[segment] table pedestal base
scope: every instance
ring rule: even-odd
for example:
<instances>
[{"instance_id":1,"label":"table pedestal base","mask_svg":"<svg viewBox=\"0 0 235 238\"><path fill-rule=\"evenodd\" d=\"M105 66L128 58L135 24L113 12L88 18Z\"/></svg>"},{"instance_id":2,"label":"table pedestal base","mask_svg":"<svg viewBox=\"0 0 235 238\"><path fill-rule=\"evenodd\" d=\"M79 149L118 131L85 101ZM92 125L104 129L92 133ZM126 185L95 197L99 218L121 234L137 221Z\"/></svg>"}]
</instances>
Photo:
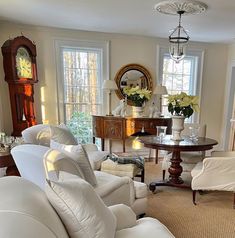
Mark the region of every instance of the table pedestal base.
<instances>
[{"instance_id":1,"label":"table pedestal base","mask_svg":"<svg viewBox=\"0 0 235 238\"><path fill-rule=\"evenodd\" d=\"M154 192L157 186L166 186L177 187L182 188L191 189L191 185L188 183L183 182L183 181L182 179L182 183L179 183L177 184L167 180L163 180L161 181L151 182L149 186L150 191Z\"/></svg>"}]
</instances>

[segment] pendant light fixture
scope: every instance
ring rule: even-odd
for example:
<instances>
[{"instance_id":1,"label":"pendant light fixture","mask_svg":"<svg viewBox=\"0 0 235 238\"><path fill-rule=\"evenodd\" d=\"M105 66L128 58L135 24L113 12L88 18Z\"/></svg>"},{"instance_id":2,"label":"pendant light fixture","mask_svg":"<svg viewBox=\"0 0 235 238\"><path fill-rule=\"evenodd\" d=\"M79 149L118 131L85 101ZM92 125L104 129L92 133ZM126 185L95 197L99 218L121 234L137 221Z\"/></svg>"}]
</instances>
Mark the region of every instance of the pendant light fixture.
<instances>
[{"instance_id":1,"label":"pendant light fixture","mask_svg":"<svg viewBox=\"0 0 235 238\"><path fill-rule=\"evenodd\" d=\"M173 31L170 35L169 38L170 45L169 48L169 52L172 59L177 63L185 57L186 49L189 39L189 37L186 31L181 24L181 16L185 13L183 12L185 11L181 10L177 12L179 15L179 24Z\"/></svg>"},{"instance_id":2,"label":"pendant light fixture","mask_svg":"<svg viewBox=\"0 0 235 238\"><path fill-rule=\"evenodd\" d=\"M181 24L181 19L182 15L196 14L201 13L206 11L207 7L207 5L201 2L193 0L165 0L155 5L155 10L159 11L161 13L172 15L178 15L179 17L179 23L177 27L173 30L169 37L169 44L170 42L169 51L170 55L173 60L178 63L181 60L185 57L186 53L186 48L190 37L189 36L186 31Z\"/></svg>"}]
</instances>

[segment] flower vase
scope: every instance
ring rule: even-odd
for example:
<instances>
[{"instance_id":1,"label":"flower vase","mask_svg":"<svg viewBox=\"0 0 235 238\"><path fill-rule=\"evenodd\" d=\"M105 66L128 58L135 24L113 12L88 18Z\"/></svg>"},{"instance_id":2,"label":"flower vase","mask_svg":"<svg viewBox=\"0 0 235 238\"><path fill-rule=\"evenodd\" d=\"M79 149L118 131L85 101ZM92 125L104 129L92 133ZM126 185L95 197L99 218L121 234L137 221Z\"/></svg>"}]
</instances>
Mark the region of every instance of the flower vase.
<instances>
[{"instance_id":1,"label":"flower vase","mask_svg":"<svg viewBox=\"0 0 235 238\"><path fill-rule=\"evenodd\" d=\"M181 133L184 129L184 123L185 117L183 116L172 116L172 137L171 139L175 141L181 141L183 140L181 136Z\"/></svg>"},{"instance_id":2,"label":"flower vase","mask_svg":"<svg viewBox=\"0 0 235 238\"><path fill-rule=\"evenodd\" d=\"M132 106L132 115L134 118L143 117L144 115L144 107L143 106L137 107L139 106Z\"/></svg>"}]
</instances>

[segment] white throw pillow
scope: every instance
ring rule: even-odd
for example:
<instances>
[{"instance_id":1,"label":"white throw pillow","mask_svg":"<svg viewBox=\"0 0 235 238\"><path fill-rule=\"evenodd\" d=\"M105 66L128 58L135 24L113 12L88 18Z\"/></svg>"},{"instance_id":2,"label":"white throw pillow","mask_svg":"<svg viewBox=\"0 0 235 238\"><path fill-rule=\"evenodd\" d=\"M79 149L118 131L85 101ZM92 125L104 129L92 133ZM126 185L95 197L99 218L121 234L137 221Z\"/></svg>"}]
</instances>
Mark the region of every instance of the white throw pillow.
<instances>
[{"instance_id":1,"label":"white throw pillow","mask_svg":"<svg viewBox=\"0 0 235 238\"><path fill-rule=\"evenodd\" d=\"M94 170L100 170L101 166L101 163L106 159L107 155L111 154L107 151L86 151L89 160L92 168Z\"/></svg>"},{"instance_id":2,"label":"white throw pillow","mask_svg":"<svg viewBox=\"0 0 235 238\"><path fill-rule=\"evenodd\" d=\"M69 157L76 161L77 161L78 164L84 175L86 181L90 183L94 187L97 183L95 175L93 171L90 163L86 153L81 145L66 145L58 143L53 140L51 140L50 145L51 148L55 150L59 151Z\"/></svg>"},{"instance_id":3,"label":"white throw pillow","mask_svg":"<svg viewBox=\"0 0 235 238\"><path fill-rule=\"evenodd\" d=\"M115 234L116 226L116 219L112 212L108 209L100 198L95 192L91 185L85 181L79 178L75 179L71 179L63 182L54 182L50 181L46 187L46 193L49 200L59 215L67 230L71 238L114 238Z\"/></svg>"},{"instance_id":4,"label":"white throw pillow","mask_svg":"<svg viewBox=\"0 0 235 238\"><path fill-rule=\"evenodd\" d=\"M55 141L56 142L67 145L76 145L78 144L76 139L71 132L68 127L65 126L67 125L61 124L57 127L58 126L50 126L51 135L51 139Z\"/></svg>"}]
</instances>

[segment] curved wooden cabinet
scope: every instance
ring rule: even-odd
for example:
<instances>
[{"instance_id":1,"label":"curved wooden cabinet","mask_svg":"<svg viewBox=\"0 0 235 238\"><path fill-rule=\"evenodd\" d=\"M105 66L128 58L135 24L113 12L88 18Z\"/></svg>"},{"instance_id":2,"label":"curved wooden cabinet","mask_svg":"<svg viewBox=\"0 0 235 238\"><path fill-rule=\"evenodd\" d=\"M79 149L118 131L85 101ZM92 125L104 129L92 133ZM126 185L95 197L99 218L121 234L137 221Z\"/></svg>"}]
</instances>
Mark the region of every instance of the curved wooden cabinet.
<instances>
[{"instance_id":1,"label":"curved wooden cabinet","mask_svg":"<svg viewBox=\"0 0 235 238\"><path fill-rule=\"evenodd\" d=\"M104 150L104 146L105 139L118 139L123 141L123 150L125 153L125 139L131 136L135 133L141 131L142 128L144 128L144 131L149 133L153 135L156 134L156 126L167 126L167 134L171 134L171 130L172 122L171 118L138 118L126 117L104 116L100 116L92 115L93 123L93 142L95 141L95 137L101 138L102 142L102 150Z\"/></svg>"}]
</instances>

